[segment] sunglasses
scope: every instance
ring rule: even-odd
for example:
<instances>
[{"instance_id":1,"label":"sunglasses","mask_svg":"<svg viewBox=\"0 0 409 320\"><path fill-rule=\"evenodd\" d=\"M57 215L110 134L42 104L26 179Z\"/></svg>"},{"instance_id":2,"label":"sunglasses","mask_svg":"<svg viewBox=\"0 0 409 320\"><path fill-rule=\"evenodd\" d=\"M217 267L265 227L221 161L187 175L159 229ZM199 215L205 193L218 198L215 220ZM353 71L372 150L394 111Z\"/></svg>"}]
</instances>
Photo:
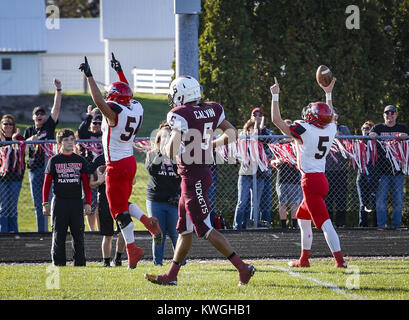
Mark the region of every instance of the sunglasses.
<instances>
[{"instance_id":1,"label":"sunglasses","mask_svg":"<svg viewBox=\"0 0 409 320\"><path fill-rule=\"evenodd\" d=\"M253 116L257 117L261 117L264 115L261 113L256 113L258 112L254 113L253 112Z\"/></svg>"},{"instance_id":2,"label":"sunglasses","mask_svg":"<svg viewBox=\"0 0 409 320\"><path fill-rule=\"evenodd\" d=\"M14 123L4 122L6 123L1 123L5 126L14 126Z\"/></svg>"},{"instance_id":3,"label":"sunglasses","mask_svg":"<svg viewBox=\"0 0 409 320\"><path fill-rule=\"evenodd\" d=\"M45 115L45 113L40 111L41 112L36 112L35 114L36 116Z\"/></svg>"},{"instance_id":4,"label":"sunglasses","mask_svg":"<svg viewBox=\"0 0 409 320\"><path fill-rule=\"evenodd\" d=\"M384 113L384 114L389 115L393 115L396 113L393 111L387 111L385 112Z\"/></svg>"},{"instance_id":5,"label":"sunglasses","mask_svg":"<svg viewBox=\"0 0 409 320\"><path fill-rule=\"evenodd\" d=\"M362 127L362 130L369 130L372 128L370 127Z\"/></svg>"},{"instance_id":6,"label":"sunglasses","mask_svg":"<svg viewBox=\"0 0 409 320\"><path fill-rule=\"evenodd\" d=\"M101 125L101 122L92 122L93 125Z\"/></svg>"}]
</instances>

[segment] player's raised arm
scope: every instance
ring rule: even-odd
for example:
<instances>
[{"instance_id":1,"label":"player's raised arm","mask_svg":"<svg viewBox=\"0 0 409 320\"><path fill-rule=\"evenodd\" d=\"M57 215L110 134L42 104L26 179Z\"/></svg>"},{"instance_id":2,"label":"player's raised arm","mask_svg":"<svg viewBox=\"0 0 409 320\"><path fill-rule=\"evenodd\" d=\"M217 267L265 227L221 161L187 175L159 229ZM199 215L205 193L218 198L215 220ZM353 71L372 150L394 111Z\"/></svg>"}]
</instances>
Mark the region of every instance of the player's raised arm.
<instances>
[{"instance_id":1,"label":"player's raised arm","mask_svg":"<svg viewBox=\"0 0 409 320\"><path fill-rule=\"evenodd\" d=\"M92 98L95 104L101 111L108 120L110 125L115 125L116 114L107 104L104 99L92 75L90 67L88 63L87 57L84 57L84 63L81 63L79 69L84 73L87 78Z\"/></svg>"},{"instance_id":2,"label":"player's raised arm","mask_svg":"<svg viewBox=\"0 0 409 320\"><path fill-rule=\"evenodd\" d=\"M115 58L114 53L111 53L112 57L111 58L111 66L117 73L119 80L120 81L125 83L129 85L129 84L123 72L120 62Z\"/></svg>"},{"instance_id":3,"label":"player's raised arm","mask_svg":"<svg viewBox=\"0 0 409 320\"><path fill-rule=\"evenodd\" d=\"M274 78L275 83L274 85L270 87L270 89L272 96L271 113L272 121L280 130L283 134L288 136L292 136L289 125L282 119L279 107L279 94L280 90L278 82L275 76Z\"/></svg>"},{"instance_id":4,"label":"player's raised arm","mask_svg":"<svg viewBox=\"0 0 409 320\"><path fill-rule=\"evenodd\" d=\"M318 83L319 85L324 91L326 95L326 101L327 105L331 107L331 108L333 111L332 95L333 88L336 81L336 78L334 77L331 82L327 87L325 87L320 83Z\"/></svg>"}]
</instances>

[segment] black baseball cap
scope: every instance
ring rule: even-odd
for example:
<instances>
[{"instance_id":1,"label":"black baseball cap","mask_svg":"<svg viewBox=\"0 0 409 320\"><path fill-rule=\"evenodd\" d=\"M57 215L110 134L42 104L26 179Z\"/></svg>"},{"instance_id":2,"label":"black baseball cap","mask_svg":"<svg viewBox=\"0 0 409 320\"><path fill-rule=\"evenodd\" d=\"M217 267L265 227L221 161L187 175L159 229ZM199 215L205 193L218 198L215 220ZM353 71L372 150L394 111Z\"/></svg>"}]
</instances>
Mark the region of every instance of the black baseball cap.
<instances>
[{"instance_id":1,"label":"black baseball cap","mask_svg":"<svg viewBox=\"0 0 409 320\"><path fill-rule=\"evenodd\" d=\"M40 111L44 113L46 113L46 111L44 107L38 106L34 108L33 111L33 115Z\"/></svg>"},{"instance_id":2,"label":"black baseball cap","mask_svg":"<svg viewBox=\"0 0 409 320\"><path fill-rule=\"evenodd\" d=\"M389 105L385 107L384 112L384 113L389 111L394 112L396 113L397 111L396 107L392 105Z\"/></svg>"}]
</instances>

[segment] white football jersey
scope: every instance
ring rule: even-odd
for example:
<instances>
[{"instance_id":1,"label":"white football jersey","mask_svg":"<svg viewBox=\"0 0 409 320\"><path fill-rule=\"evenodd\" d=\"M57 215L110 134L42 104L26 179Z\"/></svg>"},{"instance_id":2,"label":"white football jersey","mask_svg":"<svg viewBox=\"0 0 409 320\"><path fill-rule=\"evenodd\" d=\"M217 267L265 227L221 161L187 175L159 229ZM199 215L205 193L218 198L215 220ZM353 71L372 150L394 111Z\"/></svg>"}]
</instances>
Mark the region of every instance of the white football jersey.
<instances>
[{"instance_id":1,"label":"white football jersey","mask_svg":"<svg viewBox=\"0 0 409 320\"><path fill-rule=\"evenodd\" d=\"M124 106L111 101L106 101L109 103L114 103L117 115L116 124L115 126L109 126L107 119L103 116L102 127L102 141L104 152L105 162L117 161L134 155L134 139L143 119L143 107L137 100L131 100L130 106Z\"/></svg>"},{"instance_id":2,"label":"white football jersey","mask_svg":"<svg viewBox=\"0 0 409 320\"><path fill-rule=\"evenodd\" d=\"M325 172L326 158L332 145L337 131L337 127L335 123L331 123L322 129L303 121L295 121L290 129L294 137L302 140L302 143L296 140L297 164L301 172L306 173L312 173Z\"/></svg>"}]
</instances>

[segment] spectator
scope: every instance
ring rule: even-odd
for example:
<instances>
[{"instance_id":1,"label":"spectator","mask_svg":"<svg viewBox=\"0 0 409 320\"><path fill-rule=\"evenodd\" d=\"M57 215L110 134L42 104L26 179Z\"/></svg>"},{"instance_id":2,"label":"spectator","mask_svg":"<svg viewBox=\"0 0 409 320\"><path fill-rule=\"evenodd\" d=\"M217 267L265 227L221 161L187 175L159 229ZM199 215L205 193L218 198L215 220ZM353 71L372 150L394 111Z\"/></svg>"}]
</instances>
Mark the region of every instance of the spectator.
<instances>
[{"instance_id":1,"label":"spectator","mask_svg":"<svg viewBox=\"0 0 409 320\"><path fill-rule=\"evenodd\" d=\"M97 107L93 110L90 104L87 109L87 116L85 120L81 123L78 129L78 139L101 139L102 135L101 125L102 123L102 115ZM98 210L97 201L97 197L98 189L94 187L91 192L91 197L92 201L91 208L91 215L85 216L90 230L93 231L97 231L100 227ZM84 145L80 145L80 154L90 163L99 155L103 153L102 143L84 143Z\"/></svg>"},{"instance_id":2,"label":"spectator","mask_svg":"<svg viewBox=\"0 0 409 320\"><path fill-rule=\"evenodd\" d=\"M11 144L9 145L1 145L0 148L0 232L18 232L18 218L17 205L25 169L25 164L24 160L25 156L25 146L21 144ZM1 118L0 131L0 141L20 141L24 140L20 133L20 129L16 128L15 118L10 114L6 114Z\"/></svg>"},{"instance_id":3,"label":"spectator","mask_svg":"<svg viewBox=\"0 0 409 320\"><path fill-rule=\"evenodd\" d=\"M346 222L347 194L348 194L347 187L348 174L347 169L348 163L348 159L344 158L341 153L330 151L327 157L325 174L326 174L328 180L329 188L328 194L325 201L331 219L334 219L334 210L335 212L335 223L336 227L345 227ZM350 130L347 126L338 124L339 113L335 107L334 110L334 120L337 126L337 131L336 136L351 135Z\"/></svg>"},{"instance_id":4,"label":"spectator","mask_svg":"<svg viewBox=\"0 0 409 320\"><path fill-rule=\"evenodd\" d=\"M289 206L291 217L291 228L296 229L297 227L297 222L296 213L302 199L301 178L301 174L297 167L286 162L282 162L278 159L272 160L272 163L279 168L276 181L276 190L279 202L279 215L282 229L287 229L287 206ZM284 144L292 144L293 140L292 138L283 138L277 143ZM286 118L285 123L290 126L294 123L290 120Z\"/></svg>"},{"instance_id":5,"label":"spectator","mask_svg":"<svg viewBox=\"0 0 409 320\"><path fill-rule=\"evenodd\" d=\"M43 200L43 215L50 216L49 194L52 182L54 182L53 190L55 196L52 201L51 209L52 217L52 228L53 232L51 253L54 266L66 266L66 251L65 247L67 231L69 226L73 242L73 254L74 266L85 266L86 262L84 244L84 221L83 212L87 215L91 213L91 194L89 185L88 170L88 162L82 157L74 153L74 132L69 129L61 129L57 134L57 145L60 152L49 159L45 173L44 185L42 190ZM84 190L86 201L85 207L83 204L82 194Z\"/></svg>"},{"instance_id":6,"label":"spectator","mask_svg":"<svg viewBox=\"0 0 409 320\"><path fill-rule=\"evenodd\" d=\"M264 186L261 194L259 211L260 211L259 219L261 220L260 223L264 224L269 226L271 222L271 212L272 190L272 172L269 166L266 171L262 172L261 176L264 181ZM264 111L260 108L254 108L251 113L251 118L255 123L255 127L259 136L270 136L275 134L273 130L268 129L265 125L265 120ZM275 140L271 138L258 138L262 142L264 151L268 159L272 159L273 156L268 144L273 142Z\"/></svg>"},{"instance_id":7,"label":"spectator","mask_svg":"<svg viewBox=\"0 0 409 320\"><path fill-rule=\"evenodd\" d=\"M262 173L258 166L257 162L246 161L246 159L239 159L241 163L240 165L238 181L238 200L235 212L233 229L237 230L246 229L246 225L251 211L251 217L255 217L255 212L256 208L259 208L260 204L261 195L264 188L265 179L263 178ZM251 119L244 124L243 132L246 136L255 135L255 121ZM248 150L247 146L250 141L246 139L245 141L239 141L239 143L244 142L246 145L245 151ZM257 188L254 190L254 184L253 177L255 176Z\"/></svg>"},{"instance_id":8,"label":"spectator","mask_svg":"<svg viewBox=\"0 0 409 320\"><path fill-rule=\"evenodd\" d=\"M392 219L392 228L399 228L401 225L403 198L404 176L401 170L396 170L389 161L383 148L378 148L378 160L376 165L376 169L379 173L380 177L376 200L377 223L380 228L386 227L387 221L387 210L386 205L388 193L390 190L393 204ZM389 105L384 108L383 119L384 117L384 123L379 123L374 126L369 134L371 139L375 139L381 136L395 136L399 140L404 140L408 138L409 128L405 125L397 122L398 112L396 107L392 105Z\"/></svg>"},{"instance_id":9,"label":"spectator","mask_svg":"<svg viewBox=\"0 0 409 320\"><path fill-rule=\"evenodd\" d=\"M378 182L379 178L376 172L374 167L369 162L367 165L368 173L362 173L358 171L356 183L360 205L359 218L359 227L369 227L368 218L368 213L373 213L373 226L377 226L376 211L374 210L376 201L376 193L378 186ZM368 120L361 125L362 136L368 136L374 125L373 121Z\"/></svg>"},{"instance_id":10,"label":"spectator","mask_svg":"<svg viewBox=\"0 0 409 320\"><path fill-rule=\"evenodd\" d=\"M42 197L41 190L44 180L44 173L47 161L45 152L44 151L44 146L39 144L38 146L30 145L29 148L27 166L29 170L29 175L30 187L37 219L37 228L38 232L48 232L48 217L42 215ZM53 107L52 107L50 116L46 119L46 111L44 107L38 106L33 109L33 117L34 125L27 128L24 133L24 139L28 141L49 140L55 139L55 129L57 124L61 106L61 101L62 97L61 90L61 81L54 79L54 84L56 88Z\"/></svg>"},{"instance_id":11,"label":"spectator","mask_svg":"<svg viewBox=\"0 0 409 320\"><path fill-rule=\"evenodd\" d=\"M103 263L104 267L110 267L111 261L112 244L114 233L114 221L111 215L108 202L105 191L105 159L103 154L99 154L91 164L89 170L91 174L90 179L90 187L97 189L97 206L99 214L100 233L103 237L101 248L102 248ZM125 242L119 227L118 223L116 223L118 236L116 244L116 251L114 259L114 266L122 266L122 255L125 250Z\"/></svg>"},{"instance_id":12,"label":"spectator","mask_svg":"<svg viewBox=\"0 0 409 320\"><path fill-rule=\"evenodd\" d=\"M165 121L160 124L154 143L153 150L147 153L145 166L150 176L147 187L146 205L148 216L158 218L160 228L163 233L163 240L161 244L157 246L152 240L152 248L154 265L163 265L166 235L170 237L174 249L178 238L176 227L178 218L178 203L180 196L180 185L181 181L180 177L177 173L177 165L173 163L171 159L163 155L164 145L169 138L171 130L169 125Z\"/></svg>"}]
</instances>

